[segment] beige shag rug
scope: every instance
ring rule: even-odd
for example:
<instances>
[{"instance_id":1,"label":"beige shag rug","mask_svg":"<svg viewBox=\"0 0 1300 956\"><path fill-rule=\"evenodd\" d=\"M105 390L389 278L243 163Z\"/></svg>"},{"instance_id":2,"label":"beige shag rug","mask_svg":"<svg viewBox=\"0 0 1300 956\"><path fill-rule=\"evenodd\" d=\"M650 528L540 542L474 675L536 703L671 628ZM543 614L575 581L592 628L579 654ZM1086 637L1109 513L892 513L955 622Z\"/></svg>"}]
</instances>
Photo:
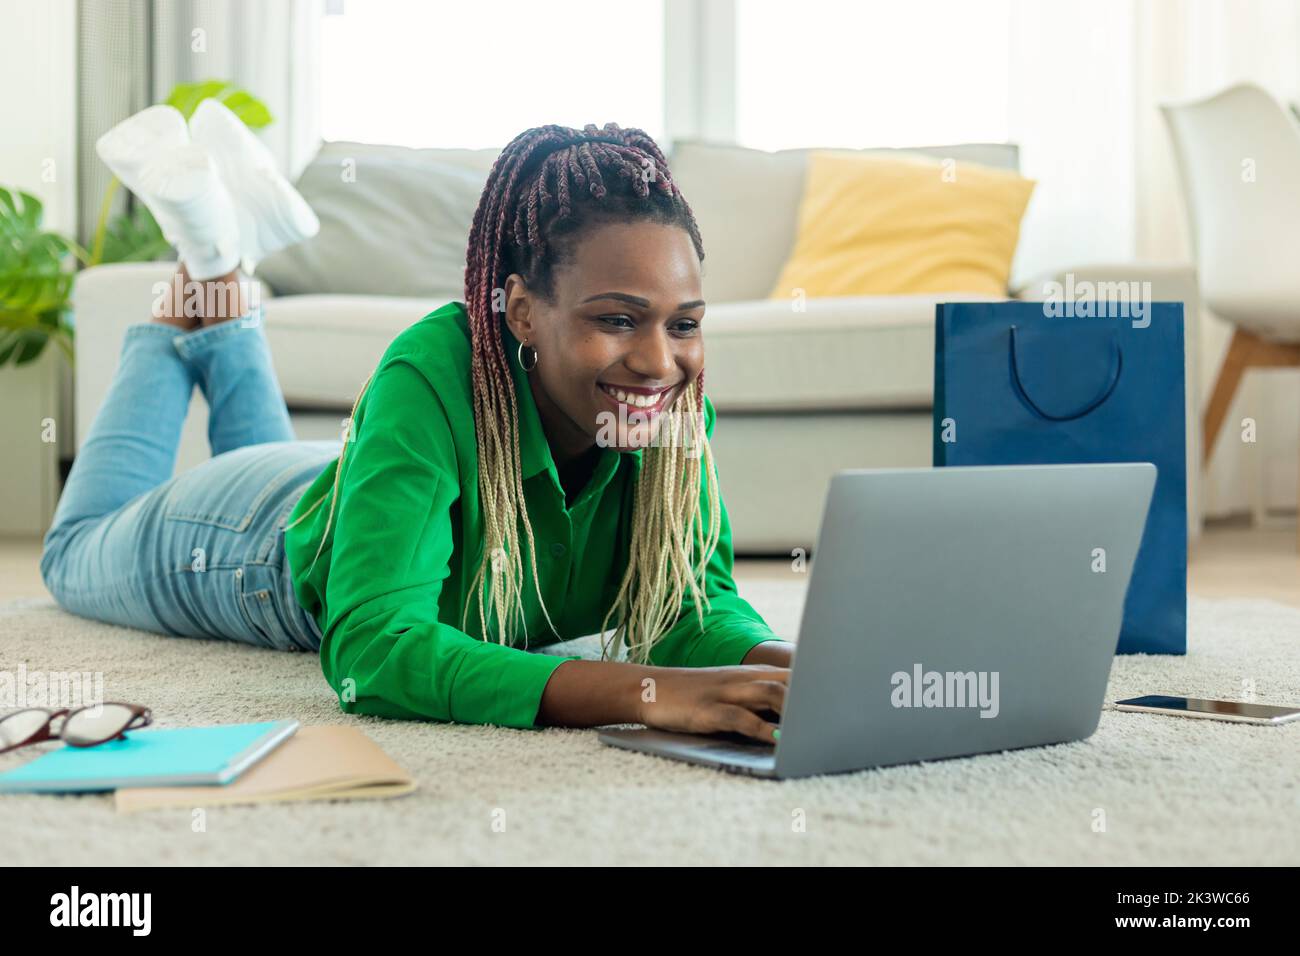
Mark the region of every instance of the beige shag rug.
<instances>
[{"instance_id":1,"label":"beige shag rug","mask_svg":"<svg viewBox=\"0 0 1300 956\"><path fill-rule=\"evenodd\" d=\"M751 779L605 747L591 730L526 731L349 716L340 712L313 656L149 634L72 617L45 598L0 605L0 671L103 671L105 697L151 705L159 727L296 718L304 724L349 723L359 727L418 780L414 794L388 800L218 807L207 810L206 832L194 832L188 808L118 816L111 795L0 795L0 837L8 862L22 864L823 864L1300 864L1300 722L1271 728L1124 713L1108 708L1092 738L1072 744L787 782ZM1107 702L1151 692L1240 699L1249 680L1259 702L1300 703L1300 610L1264 601L1192 600L1187 657L1120 656L1113 667ZM804 584L777 581L745 587L744 593L782 636L796 635ZM16 753L0 756L0 771L28 759Z\"/></svg>"}]
</instances>

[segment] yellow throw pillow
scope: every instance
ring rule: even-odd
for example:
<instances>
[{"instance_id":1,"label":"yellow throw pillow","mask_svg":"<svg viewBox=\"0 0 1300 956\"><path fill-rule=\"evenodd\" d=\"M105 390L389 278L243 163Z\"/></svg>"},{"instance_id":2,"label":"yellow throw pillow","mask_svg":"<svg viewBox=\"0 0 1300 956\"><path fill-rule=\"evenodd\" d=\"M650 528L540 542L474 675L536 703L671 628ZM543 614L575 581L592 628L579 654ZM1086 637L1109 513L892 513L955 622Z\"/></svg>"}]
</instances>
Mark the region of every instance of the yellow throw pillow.
<instances>
[{"instance_id":1,"label":"yellow throw pillow","mask_svg":"<svg viewBox=\"0 0 1300 956\"><path fill-rule=\"evenodd\" d=\"M1021 220L1036 182L1011 172L971 163L915 157L851 154L835 151L811 151L800 208L796 243L769 298L788 298L798 290L809 297L958 292L1006 295Z\"/></svg>"}]
</instances>

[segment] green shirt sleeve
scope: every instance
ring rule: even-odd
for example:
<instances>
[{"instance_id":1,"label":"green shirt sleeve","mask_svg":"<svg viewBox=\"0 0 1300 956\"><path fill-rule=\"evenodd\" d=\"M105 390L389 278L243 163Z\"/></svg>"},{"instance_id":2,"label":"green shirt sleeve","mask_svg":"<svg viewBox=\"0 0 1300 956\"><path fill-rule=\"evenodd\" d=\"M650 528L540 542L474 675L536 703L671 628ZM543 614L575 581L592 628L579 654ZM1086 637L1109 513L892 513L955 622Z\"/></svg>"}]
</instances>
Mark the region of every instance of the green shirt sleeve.
<instances>
[{"instance_id":1,"label":"green shirt sleeve","mask_svg":"<svg viewBox=\"0 0 1300 956\"><path fill-rule=\"evenodd\" d=\"M453 551L452 504L460 497L455 445L446 412L431 384L415 366L397 357L378 370L358 411L355 436L347 448L336 508L334 538L325 602L328 612L321 650L322 669L345 712L404 718L423 718L518 727L533 727L543 691L554 669L572 658L537 654L478 639L438 619L439 595L448 576Z\"/></svg>"},{"instance_id":2,"label":"green shirt sleeve","mask_svg":"<svg viewBox=\"0 0 1300 956\"><path fill-rule=\"evenodd\" d=\"M784 640L775 634L753 607L739 596L733 577L734 557L729 518L719 490L720 528L717 547L706 567L705 594L710 602L701 627L692 596L688 592L679 619L650 651L650 663L657 666L701 667L740 664L753 646L766 641ZM706 434L711 440L716 416L711 400L705 395ZM707 522L708 514L707 475L701 483L701 513Z\"/></svg>"}]
</instances>

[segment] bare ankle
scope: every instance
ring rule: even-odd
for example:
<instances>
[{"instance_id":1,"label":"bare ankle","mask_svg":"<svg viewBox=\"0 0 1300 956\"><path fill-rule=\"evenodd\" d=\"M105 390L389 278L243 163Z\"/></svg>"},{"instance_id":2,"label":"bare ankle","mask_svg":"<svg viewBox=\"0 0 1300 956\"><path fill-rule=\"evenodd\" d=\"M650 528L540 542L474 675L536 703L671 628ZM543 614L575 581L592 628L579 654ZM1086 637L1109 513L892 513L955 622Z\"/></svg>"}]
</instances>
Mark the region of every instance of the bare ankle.
<instances>
[{"instance_id":1,"label":"bare ankle","mask_svg":"<svg viewBox=\"0 0 1300 956\"><path fill-rule=\"evenodd\" d=\"M250 298L247 278L241 278L238 268L223 276L208 280L203 283L203 305L199 318L202 326L206 327L242 317L247 314L250 308Z\"/></svg>"},{"instance_id":2,"label":"bare ankle","mask_svg":"<svg viewBox=\"0 0 1300 956\"><path fill-rule=\"evenodd\" d=\"M185 308L185 299L184 290L189 278L183 264L178 262L178 267L168 284L168 289L154 301L153 322L171 325L185 331L193 330L200 327L200 318L191 311L188 315Z\"/></svg>"},{"instance_id":3,"label":"bare ankle","mask_svg":"<svg viewBox=\"0 0 1300 956\"><path fill-rule=\"evenodd\" d=\"M238 268L224 275L200 281L191 278L185 265L181 263L171 282L171 288L162 296L155 314L154 320L188 330L209 326L245 316L256 302L247 280L242 278Z\"/></svg>"}]
</instances>

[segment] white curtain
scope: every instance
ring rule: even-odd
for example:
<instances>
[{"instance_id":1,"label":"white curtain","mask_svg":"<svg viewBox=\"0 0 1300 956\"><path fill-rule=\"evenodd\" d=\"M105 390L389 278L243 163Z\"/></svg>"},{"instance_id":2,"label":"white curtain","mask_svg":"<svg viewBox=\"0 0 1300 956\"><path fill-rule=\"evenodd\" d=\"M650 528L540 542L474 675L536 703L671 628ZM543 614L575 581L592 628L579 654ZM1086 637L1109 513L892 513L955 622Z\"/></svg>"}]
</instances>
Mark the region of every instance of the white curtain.
<instances>
[{"instance_id":1,"label":"white curtain","mask_svg":"<svg viewBox=\"0 0 1300 956\"><path fill-rule=\"evenodd\" d=\"M325 0L169 0L155 3L152 36L152 92L155 102L164 98L176 83L216 78L233 81L266 102L276 121L260 134L291 178L297 175L319 148L319 40Z\"/></svg>"},{"instance_id":2,"label":"white curtain","mask_svg":"<svg viewBox=\"0 0 1300 956\"><path fill-rule=\"evenodd\" d=\"M1008 11L1007 138L1020 146L1022 173L1038 182L1022 227L1013 285L1025 284L1062 269L1133 260L1135 253L1132 222L1134 191L1132 106L1134 61L1133 12L1131 0L1013 0Z\"/></svg>"},{"instance_id":3,"label":"white curtain","mask_svg":"<svg viewBox=\"0 0 1300 956\"><path fill-rule=\"evenodd\" d=\"M1157 107L1160 103L1206 96L1238 82L1255 82L1285 105L1300 99L1300 5L1292 0L1253 0L1248 4L1225 0L1148 0L1134 6L1136 158L1135 244L1139 259L1191 259L1190 242L1181 188L1166 129ZM1295 509L1300 478L1300 370L1280 369L1249 371L1230 411L1202 487L1203 513L1211 517L1246 511L1266 520L1266 511ZM1201 396L1207 402L1233 328L1208 312L1203 316L1200 336ZM1257 444L1238 441L1240 420L1250 415L1258 422Z\"/></svg>"}]
</instances>

